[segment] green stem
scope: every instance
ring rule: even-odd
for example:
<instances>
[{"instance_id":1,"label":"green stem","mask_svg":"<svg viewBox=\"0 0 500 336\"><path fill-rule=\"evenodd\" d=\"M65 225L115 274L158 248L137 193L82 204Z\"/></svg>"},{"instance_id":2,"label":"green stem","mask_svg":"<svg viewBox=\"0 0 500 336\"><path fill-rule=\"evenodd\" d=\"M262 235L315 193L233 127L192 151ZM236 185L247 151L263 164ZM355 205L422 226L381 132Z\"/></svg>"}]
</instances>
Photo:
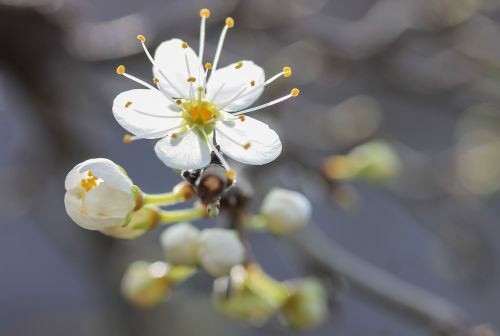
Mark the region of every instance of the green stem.
<instances>
[{"instance_id":1,"label":"green stem","mask_svg":"<svg viewBox=\"0 0 500 336\"><path fill-rule=\"evenodd\" d=\"M177 222L194 220L203 218L207 216L207 212L205 208L198 207L196 208L185 209L179 210L169 210L171 211L163 210L159 210L160 222L162 224L169 224Z\"/></svg>"},{"instance_id":2,"label":"green stem","mask_svg":"<svg viewBox=\"0 0 500 336\"><path fill-rule=\"evenodd\" d=\"M159 194L143 194L143 201L145 205L150 204L156 204L167 205L177 203L183 201L183 198L181 193L172 191L174 192L163 193Z\"/></svg>"}]
</instances>

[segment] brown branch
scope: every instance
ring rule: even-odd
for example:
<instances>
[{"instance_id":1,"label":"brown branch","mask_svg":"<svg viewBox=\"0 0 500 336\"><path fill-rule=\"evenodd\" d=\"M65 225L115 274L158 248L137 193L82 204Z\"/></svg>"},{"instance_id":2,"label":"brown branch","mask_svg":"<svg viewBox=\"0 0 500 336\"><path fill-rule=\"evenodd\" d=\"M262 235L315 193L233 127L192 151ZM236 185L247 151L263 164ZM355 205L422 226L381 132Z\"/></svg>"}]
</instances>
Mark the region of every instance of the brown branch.
<instances>
[{"instance_id":1,"label":"brown branch","mask_svg":"<svg viewBox=\"0 0 500 336\"><path fill-rule=\"evenodd\" d=\"M446 300L412 284L408 283L393 275L357 257L327 238L323 232L316 226L312 226L302 234L297 236L294 241L301 249L308 262L325 270L333 276L345 278L352 289L393 310L413 320L423 323L443 335L468 335L468 325L466 315L458 306Z\"/></svg>"}]
</instances>

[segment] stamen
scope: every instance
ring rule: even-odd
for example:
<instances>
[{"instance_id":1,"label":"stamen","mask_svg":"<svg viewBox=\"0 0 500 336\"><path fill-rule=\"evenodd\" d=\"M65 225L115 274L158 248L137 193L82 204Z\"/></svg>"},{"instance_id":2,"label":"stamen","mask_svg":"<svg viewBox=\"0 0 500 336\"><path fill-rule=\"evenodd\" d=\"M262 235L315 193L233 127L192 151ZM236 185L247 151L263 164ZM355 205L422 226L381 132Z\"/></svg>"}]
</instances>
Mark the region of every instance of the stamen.
<instances>
[{"instance_id":1,"label":"stamen","mask_svg":"<svg viewBox=\"0 0 500 336\"><path fill-rule=\"evenodd\" d=\"M185 58L185 62L188 74L189 78L188 76L187 82L189 83L190 95L190 100L193 100L193 87L192 82L193 84L196 80L196 78L194 77L192 77L188 60L187 53L184 54Z\"/></svg>"},{"instance_id":2,"label":"stamen","mask_svg":"<svg viewBox=\"0 0 500 336\"><path fill-rule=\"evenodd\" d=\"M183 41L181 46L182 46L183 49L187 49L188 47L188 46L187 42L185 42Z\"/></svg>"},{"instance_id":3,"label":"stamen","mask_svg":"<svg viewBox=\"0 0 500 336\"><path fill-rule=\"evenodd\" d=\"M243 61L239 61L235 66L235 69L239 69L243 67Z\"/></svg>"},{"instance_id":4,"label":"stamen","mask_svg":"<svg viewBox=\"0 0 500 336\"><path fill-rule=\"evenodd\" d=\"M156 77L154 77L152 80L154 84L157 84L161 81Z\"/></svg>"},{"instance_id":5,"label":"stamen","mask_svg":"<svg viewBox=\"0 0 500 336\"><path fill-rule=\"evenodd\" d=\"M134 136L130 134L125 134L123 137L123 141L125 144L129 144L134 141L141 139L140 137Z\"/></svg>"},{"instance_id":6,"label":"stamen","mask_svg":"<svg viewBox=\"0 0 500 336\"><path fill-rule=\"evenodd\" d=\"M205 18L209 18L211 14L210 10L206 8L204 8L200 10L200 17Z\"/></svg>"},{"instance_id":7,"label":"stamen","mask_svg":"<svg viewBox=\"0 0 500 336\"><path fill-rule=\"evenodd\" d=\"M134 109L134 111L140 114L153 117L156 118L173 119L179 119L183 117L181 116L174 116L158 115L150 113L136 109Z\"/></svg>"},{"instance_id":8,"label":"stamen","mask_svg":"<svg viewBox=\"0 0 500 336\"><path fill-rule=\"evenodd\" d=\"M153 90L157 90L157 89L140 79L126 73L125 70L125 66L121 65L117 67L116 72L117 74L125 76L125 77L134 81L148 88Z\"/></svg>"},{"instance_id":9,"label":"stamen","mask_svg":"<svg viewBox=\"0 0 500 336\"><path fill-rule=\"evenodd\" d=\"M252 143L248 142L244 144L243 143L243 148L246 150L250 148L251 144Z\"/></svg>"},{"instance_id":10,"label":"stamen","mask_svg":"<svg viewBox=\"0 0 500 336\"><path fill-rule=\"evenodd\" d=\"M245 115L239 115L238 117L242 122L245 121L246 118Z\"/></svg>"},{"instance_id":11,"label":"stamen","mask_svg":"<svg viewBox=\"0 0 500 336\"><path fill-rule=\"evenodd\" d=\"M292 74L292 69L289 67L284 67L283 69L283 73L284 77L290 77Z\"/></svg>"},{"instance_id":12,"label":"stamen","mask_svg":"<svg viewBox=\"0 0 500 336\"><path fill-rule=\"evenodd\" d=\"M162 70L156 63L154 59L151 55L145 44L145 37L142 35L138 35L137 38L141 43L144 51L150 61L154 67L158 70L160 74L170 85L177 93L180 97L183 97L183 95L180 91L167 77ZM169 100L173 101L171 97L170 97L165 94L165 95ZM125 67L120 66L123 67L123 71L125 71ZM118 71L120 67L117 68L117 73L119 72Z\"/></svg>"},{"instance_id":13,"label":"stamen","mask_svg":"<svg viewBox=\"0 0 500 336\"><path fill-rule=\"evenodd\" d=\"M125 104L125 108L129 108L132 104L132 101L127 101Z\"/></svg>"},{"instance_id":14,"label":"stamen","mask_svg":"<svg viewBox=\"0 0 500 336\"><path fill-rule=\"evenodd\" d=\"M229 18L226 18L225 25L222 30L217 47L216 52L214 59L212 73L217 69L217 67L225 37L228 29L233 27L234 25L234 21L231 17L227 17Z\"/></svg>"},{"instance_id":15,"label":"stamen","mask_svg":"<svg viewBox=\"0 0 500 336\"><path fill-rule=\"evenodd\" d=\"M210 11L208 9L204 8L200 10L201 23L200 26L200 34L199 49L198 56L200 61L200 65L203 65L204 50L205 40L205 33L206 19L211 16L210 15ZM197 75L201 78L201 72Z\"/></svg>"},{"instance_id":16,"label":"stamen","mask_svg":"<svg viewBox=\"0 0 500 336\"><path fill-rule=\"evenodd\" d=\"M248 91L243 93L239 96L237 96L237 100L247 96L251 94L257 90L273 82L277 79L283 76L287 77L286 74L290 74L291 76L291 68L289 73L287 67L285 67L282 72L279 73L270 78L263 83L258 85L259 86L255 86L255 82L253 79L249 84L253 87ZM224 105L221 109L226 107L235 100L234 98L234 100L228 103L224 104Z\"/></svg>"},{"instance_id":17,"label":"stamen","mask_svg":"<svg viewBox=\"0 0 500 336\"><path fill-rule=\"evenodd\" d=\"M199 127L199 129L204 136L207 143L211 150L214 151L214 152L221 162L226 169L227 171L231 170L229 165L221 153L214 145L212 141L211 141L203 128L204 127Z\"/></svg>"},{"instance_id":18,"label":"stamen","mask_svg":"<svg viewBox=\"0 0 500 336\"><path fill-rule=\"evenodd\" d=\"M212 69L212 64L210 63L205 63L204 67L205 67L206 70L208 70Z\"/></svg>"},{"instance_id":19,"label":"stamen","mask_svg":"<svg viewBox=\"0 0 500 336\"><path fill-rule=\"evenodd\" d=\"M243 110L233 114L234 116L238 116L242 114L251 112L274 105L281 102L286 100L292 97L294 97L298 96L299 92L300 91L296 88L295 88L291 90L291 93L285 96L272 101L268 103L257 106L249 109Z\"/></svg>"},{"instance_id":20,"label":"stamen","mask_svg":"<svg viewBox=\"0 0 500 336\"><path fill-rule=\"evenodd\" d=\"M182 104L182 100L180 99L178 99L174 102L178 105L181 105Z\"/></svg>"},{"instance_id":21,"label":"stamen","mask_svg":"<svg viewBox=\"0 0 500 336\"><path fill-rule=\"evenodd\" d=\"M236 174L234 170L230 169L229 168L226 172L226 176L229 181L234 181L236 177Z\"/></svg>"},{"instance_id":22,"label":"stamen","mask_svg":"<svg viewBox=\"0 0 500 336\"><path fill-rule=\"evenodd\" d=\"M196 81L196 78L194 77L190 77L187 79L187 83L188 82L192 83Z\"/></svg>"}]
</instances>

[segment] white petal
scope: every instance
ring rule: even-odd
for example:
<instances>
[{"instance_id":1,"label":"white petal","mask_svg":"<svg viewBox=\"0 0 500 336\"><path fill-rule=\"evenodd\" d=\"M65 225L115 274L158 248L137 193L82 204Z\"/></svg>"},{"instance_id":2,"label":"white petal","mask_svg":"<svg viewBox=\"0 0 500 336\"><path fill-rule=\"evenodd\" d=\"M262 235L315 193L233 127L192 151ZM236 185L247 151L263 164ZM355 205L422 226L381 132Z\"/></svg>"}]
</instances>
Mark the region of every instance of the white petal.
<instances>
[{"instance_id":1,"label":"white petal","mask_svg":"<svg viewBox=\"0 0 500 336\"><path fill-rule=\"evenodd\" d=\"M93 230L99 230L119 224L123 221L123 217L105 217L93 216L88 214L84 211L82 211L83 207L81 198L74 194L67 192L64 199L65 206L67 213L72 220L77 224L82 227L86 229Z\"/></svg>"},{"instance_id":2,"label":"white petal","mask_svg":"<svg viewBox=\"0 0 500 336\"><path fill-rule=\"evenodd\" d=\"M168 166L177 169L194 169L201 168L210 163L210 150L204 138L194 131L189 131L185 133L179 133L175 139L171 137L165 137L156 144L155 151L158 157Z\"/></svg>"},{"instance_id":3,"label":"white petal","mask_svg":"<svg viewBox=\"0 0 500 336\"><path fill-rule=\"evenodd\" d=\"M217 143L221 146L221 151L233 159L246 164L260 165L268 163L274 160L281 154L282 147L280 140L276 132L268 127L268 125L253 118L246 116L244 121L237 119L233 121L218 121L215 127ZM250 144L247 150L242 146L246 144ZM226 119L232 115L225 113Z\"/></svg>"},{"instance_id":4,"label":"white petal","mask_svg":"<svg viewBox=\"0 0 500 336\"><path fill-rule=\"evenodd\" d=\"M85 173L89 170L91 170L93 175L103 180L105 184L125 193L132 194L132 189L133 183L131 179L126 175L122 171L118 165L108 159L102 158L92 159L86 161L81 164L80 171L81 173Z\"/></svg>"},{"instance_id":5,"label":"white petal","mask_svg":"<svg viewBox=\"0 0 500 336\"><path fill-rule=\"evenodd\" d=\"M102 182L96 187L95 187L88 192L84 194L84 199L83 204L89 215L100 217L120 217L123 219L133 210L136 204L134 195L130 192L123 192L104 182Z\"/></svg>"},{"instance_id":6,"label":"white petal","mask_svg":"<svg viewBox=\"0 0 500 336\"><path fill-rule=\"evenodd\" d=\"M163 91L167 93L170 97L187 98L190 96L190 83L186 80L190 77L195 77L196 81L192 83L194 90L199 86L203 86L203 80L204 71L200 61L195 52L189 47L185 49L182 46L183 41L179 39L171 39L159 45L155 52L154 58L156 65L161 69L161 73L155 66L153 69L154 75L160 80L159 84ZM189 70L186 64L185 55L187 55ZM163 78L162 72L168 79Z\"/></svg>"},{"instance_id":7,"label":"white petal","mask_svg":"<svg viewBox=\"0 0 500 336\"><path fill-rule=\"evenodd\" d=\"M146 89L136 89L121 93L115 99L113 103L113 114L119 124L129 132L139 137L149 139L160 138L166 135L171 128L177 126L182 122L182 118L170 118L172 117L181 116L177 108L160 92L156 90Z\"/></svg>"},{"instance_id":8,"label":"white petal","mask_svg":"<svg viewBox=\"0 0 500 336\"><path fill-rule=\"evenodd\" d=\"M217 70L211 75L207 84L207 98L218 106L224 106L232 100L242 91L247 92L253 89L252 80L257 87L265 81L265 74L263 69L251 61L242 61L243 65L239 69L235 68L238 62ZM251 105L259 98L263 91L264 87L255 90L251 93L241 98L237 99L225 107L224 110L231 111L237 111L245 108Z\"/></svg>"}]
</instances>

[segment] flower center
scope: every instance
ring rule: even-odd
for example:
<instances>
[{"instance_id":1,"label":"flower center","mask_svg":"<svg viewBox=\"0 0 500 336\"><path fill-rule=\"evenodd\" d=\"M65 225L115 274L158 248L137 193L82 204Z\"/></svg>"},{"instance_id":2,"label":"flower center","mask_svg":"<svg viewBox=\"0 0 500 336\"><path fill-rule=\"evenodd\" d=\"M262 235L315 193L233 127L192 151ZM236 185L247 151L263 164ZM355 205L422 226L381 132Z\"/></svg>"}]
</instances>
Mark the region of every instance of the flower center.
<instances>
[{"instance_id":1,"label":"flower center","mask_svg":"<svg viewBox=\"0 0 500 336\"><path fill-rule=\"evenodd\" d=\"M206 101L199 100L193 101L194 100L181 103L184 109L182 113L184 120L188 126L199 126L203 127L206 132L209 133L212 131L216 121L220 117L220 113L214 104Z\"/></svg>"}]
</instances>

